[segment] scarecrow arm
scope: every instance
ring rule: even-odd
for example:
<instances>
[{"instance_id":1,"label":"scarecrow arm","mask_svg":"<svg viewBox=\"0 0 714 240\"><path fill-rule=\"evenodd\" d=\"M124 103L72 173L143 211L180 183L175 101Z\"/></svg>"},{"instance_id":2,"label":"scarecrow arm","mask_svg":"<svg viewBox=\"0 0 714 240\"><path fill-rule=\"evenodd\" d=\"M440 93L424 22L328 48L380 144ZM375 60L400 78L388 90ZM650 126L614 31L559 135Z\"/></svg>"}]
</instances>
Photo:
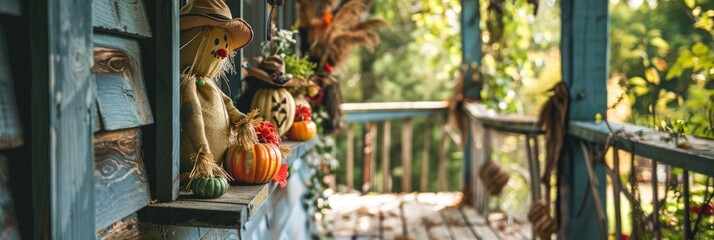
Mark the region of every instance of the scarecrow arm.
<instances>
[{"instance_id":1,"label":"scarecrow arm","mask_svg":"<svg viewBox=\"0 0 714 240\"><path fill-rule=\"evenodd\" d=\"M196 82L196 78L190 77L182 77L182 83L180 86L181 93L180 94L180 110L182 134L188 135L188 138L195 142L196 149L190 149L191 154L195 153L201 155L208 155L205 157L213 158L210 152L208 141L206 137L201 107L197 93Z\"/></svg>"},{"instance_id":2,"label":"scarecrow arm","mask_svg":"<svg viewBox=\"0 0 714 240\"><path fill-rule=\"evenodd\" d=\"M253 124L257 120L253 120L257 114L257 111L254 110L247 115L241 112L233 105L233 101L225 94L221 93L223 98L224 104L228 113L231 127L231 134L229 140L231 144L237 144L246 147L250 147L254 144L258 142L257 137Z\"/></svg>"},{"instance_id":3,"label":"scarecrow arm","mask_svg":"<svg viewBox=\"0 0 714 240\"><path fill-rule=\"evenodd\" d=\"M228 96L221 92L223 100L226 107L226 110L228 113L231 125L232 126L234 126L238 124L242 119L246 117L246 115L237 110L232 100Z\"/></svg>"}]
</instances>

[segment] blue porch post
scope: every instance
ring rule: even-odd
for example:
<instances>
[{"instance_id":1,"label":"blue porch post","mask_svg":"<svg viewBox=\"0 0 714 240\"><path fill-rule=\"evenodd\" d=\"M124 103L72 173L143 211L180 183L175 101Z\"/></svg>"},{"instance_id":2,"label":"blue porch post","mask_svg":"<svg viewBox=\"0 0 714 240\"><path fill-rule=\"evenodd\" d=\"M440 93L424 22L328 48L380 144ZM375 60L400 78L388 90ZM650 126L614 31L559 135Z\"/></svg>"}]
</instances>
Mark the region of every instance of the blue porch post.
<instances>
[{"instance_id":1,"label":"blue porch post","mask_svg":"<svg viewBox=\"0 0 714 240\"><path fill-rule=\"evenodd\" d=\"M462 67L466 68L464 72L464 88L463 97L469 99L480 99L481 84L473 81L473 67L480 65L482 55L479 23L480 19L479 0L461 0L461 32L462 36L461 40L462 48ZM472 202L474 199L473 195L475 191L473 178L474 174L473 167L474 161L473 157L474 145L473 137L471 133L471 124L469 124L464 135L463 156L463 191L466 202Z\"/></svg>"},{"instance_id":2,"label":"blue porch post","mask_svg":"<svg viewBox=\"0 0 714 240\"><path fill-rule=\"evenodd\" d=\"M609 1L597 0L563 0L561 4L562 14L562 37L561 41L562 73L563 80L568 85L570 94L570 105L568 117L570 121L593 121L597 113L606 114L606 83L608 75L609 21ZM569 136L566 140L566 147L569 157L565 157L558 170L560 177L559 196L560 227L559 234L562 239L606 239L608 236L600 236L599 226L595 204L592 199L592 194L585 192L590 191L584 153L580 147L581 141ZM597 190L604 201L606 180L604 168L599 165L595 165L595 174L599 185Z\"/></svg>"}]
</instances>

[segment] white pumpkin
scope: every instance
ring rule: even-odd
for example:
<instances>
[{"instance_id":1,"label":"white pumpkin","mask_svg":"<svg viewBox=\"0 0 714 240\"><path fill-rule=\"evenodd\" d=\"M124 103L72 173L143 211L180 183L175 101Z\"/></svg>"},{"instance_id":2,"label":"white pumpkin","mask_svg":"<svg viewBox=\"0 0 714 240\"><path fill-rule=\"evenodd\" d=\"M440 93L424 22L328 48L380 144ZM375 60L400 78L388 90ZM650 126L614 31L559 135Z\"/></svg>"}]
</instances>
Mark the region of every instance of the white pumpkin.
<instances>
[{"instance_id":1,"label":"white pumpkin","mask_svg":"<svg viewBox=\"0 0 714 240\"><path fill-rule=\"evenodd\" d=\"M259 108L259 110L264 119L269 121L274 124L279 135L282 136L289 130L293 123L296 109L295 105L295 101L291 94L285 88L278 88L274 89L266 88L257 90L251 102L251 109Z\"/></svg>"}]
</instances>

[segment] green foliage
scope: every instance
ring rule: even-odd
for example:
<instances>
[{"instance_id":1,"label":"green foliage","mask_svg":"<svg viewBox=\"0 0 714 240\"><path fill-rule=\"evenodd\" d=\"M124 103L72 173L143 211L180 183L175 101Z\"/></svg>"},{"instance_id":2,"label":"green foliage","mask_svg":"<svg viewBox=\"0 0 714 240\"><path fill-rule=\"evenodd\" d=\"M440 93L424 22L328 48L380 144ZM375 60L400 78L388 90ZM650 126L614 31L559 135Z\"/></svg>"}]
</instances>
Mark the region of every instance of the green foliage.
<instances>
[{"instance_id":1,"label":"green foliage","mask_svg":"<svg viewBox=\"0 0 714 240\"><path fill-rule=\"evenodd\" d=\"M295 55L295 46L297 42L294 37L297 33L297 31L291 30L284 30L282 29L278 31L276 36L272 36L272 40L268 42L262 42L261 48L261 52L264 57L277 54L282 56L291 55Z\"/></svg>"},{"instance_id":2,"label":"green foliage","mask_svg":"<svg viewBox=\"0 0 714 240\"><path fill-rule=\"evenodd\" d=\"M655 1L651 4L639 6L629 5L624 2L613 4L612 8L611 69L614 76L622 76L627 80L625 85L628 90L627 98L632 105L633 122L666 131L661 122L669 122L673 120L683 121L687 123L686 133L707 137L714 137L714 132L711 125L712 107L711 101L714 96L710 80L714 74L714 56L712 40L713 36L711 18L714 14L713 10L702 10L714 8L714 2L709 0L695 1Z\"/></svg>"},{"instance_id":3,"label":"green foliage","mask_svg":"<svg viewBox=\"0 0 714 240\"><path fill-rule=\"evenodd\" d=\"M560 13L559 8L554 1L546 1L540 3L538 16L533 14L534 7L525 0L501 1L481 4L481 24L483 47L482 45L483 56L481 68L481 80L483 84L481 96L485 104L498 111L507 113L530 114L536 114L540 106L545 100L543 93L561 79L560 72L560 58L558 49L560 25L559 19ZM502 6L503 12L498 8L496 4Z\"/></svg>"},{"instance_id":4,"label":"green foliage","mask_svg":"<svg viewBox=\"0 0 714 240\"><path fill-rule=\"evenodd\" d=\"M459 20L460 10L460 0L381 0L374 2L374 11L371 17L383 19L391 26L379 32L382 41L372 53L363 50L353 56L342 76L342 93L346 102L412 101L423 100L444 100L451 96L456 71L461 61L460 25Z\"/></svg>"},{"instance_id":5,"label":"green foliage","mask_svg":"<svg viewBox=\"0 0 714 240\"><path fill-rule=\"evenodd\" d=\"M292 55L288 55L284 57L284 59L286 70L286 75L288 75L288 78L299 78L306 79L313 74L313 69L317 68L317 64L309 61L309 57L305 56L301 58L294 54Z\"/></svg>"}]
</instances>

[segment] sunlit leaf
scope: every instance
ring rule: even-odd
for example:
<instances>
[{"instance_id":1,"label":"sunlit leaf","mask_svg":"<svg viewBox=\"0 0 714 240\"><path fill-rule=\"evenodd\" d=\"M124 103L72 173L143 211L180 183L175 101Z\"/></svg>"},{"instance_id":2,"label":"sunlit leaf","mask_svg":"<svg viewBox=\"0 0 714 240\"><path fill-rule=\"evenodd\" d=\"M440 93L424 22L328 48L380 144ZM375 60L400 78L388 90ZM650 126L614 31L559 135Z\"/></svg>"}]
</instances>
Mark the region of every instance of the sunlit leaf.
<instances>
[{"instance_id":1,"label":"sunlit leaf","mask_svg":"<svg viewBox=\"0 0 714 240\"><path fill-rule=\"evenodd\" d=\"M660 77L658 71L654 68L650 68L645 71L645 76L646 80L656 85L659 85L660 81Z\"/></svg>"},{"instance_id":2,"label":"sunlit leaf","mask_svg":"<svg viewBox=\"0 0 714 240\"><path fill-rule=\"evenodd\" d=\"M709 50L709 48L705 44L701 42L697 42L692 48L692 53L697 56L704 56Z\"/></svg>"},{"instance_id":3,"label":"sunlit leaf","mask_svg":"<svg viewBox=\"0 0 714 240\"><path fill-rule=\"evenodd\" d=\"M658 57L654 57L653 60L654 65L657 70L661 71L665 71L667 68L667 64L663 59Z\"/></svg>"},{"instance_id":4,"label":"sunlit leaf","mask_svg":"<svg viewBox=\"0 0 714 240\"><path fill-rule=\"evenodd\" d=\"M631 84L635 86L647 86L647 81L641 77L633 77L629 79L630 84Z\"/></svg>"},{"instance_id":5,"label":"sunlit leaf","mask_svg":"<svg viewBox=\"0 0 714 240\"><path fill-rule=\"evenodd\" d=\"M685 3L690 9L695 7L695 0L684 0Z\"/></svg>"},{"instance_id":6,"label":"sunlit leaf","mask_svg":"<svg viewBox=\"0 0 714 240\"><path fill-rule=\"evenodd\" d=\"M648 92L649 94L649 88L641 86L637 86L632 89L634 93L638 96L642 96L647 94Z\"/></svg>"}]
</instances>

